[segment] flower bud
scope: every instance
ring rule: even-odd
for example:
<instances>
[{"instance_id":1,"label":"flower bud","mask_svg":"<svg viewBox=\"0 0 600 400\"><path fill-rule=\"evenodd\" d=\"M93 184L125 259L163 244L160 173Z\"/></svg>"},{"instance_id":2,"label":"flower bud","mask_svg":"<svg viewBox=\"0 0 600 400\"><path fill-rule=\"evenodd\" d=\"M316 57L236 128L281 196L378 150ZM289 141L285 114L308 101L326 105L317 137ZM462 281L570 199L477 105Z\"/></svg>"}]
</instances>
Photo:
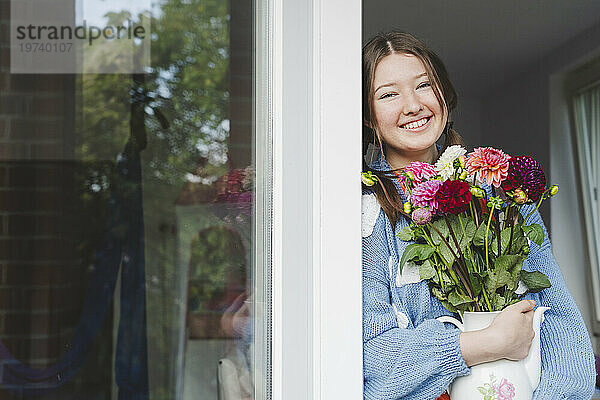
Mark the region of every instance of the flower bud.
<instances>
[{"instance_id":1,"label":"flower bud","mask_svg":"<svg viewBox=\"0 0 600 400\"><path fill-rule=\"evenodd\" d=\"M411 216L412 221L416 224L419 225L424 225L430 222L432 215L428 208L419 208L415 209Z\"/></svg>"},{"instance_id":2,"label":"flower bud","mask_svg":"<svg viewBox=\"0 0 600 400\"><path fill-rule=\"evenodd\" d=\"M462 170L464 171L459 175L459 179L462 180L466 180L466 179L468 175L467 171L466 170Z\"/></svg>"},{"instance_id":3,"label":"flower bud","mask_svg":"<svg viewBox=\"0 0 600 400\"><path fill-rule=\"evenodd\" d=\"M405 173L407 177L411 180L415 180L415 176L414 175L411 171L407 170L406 169Z\"/></svg>"},{"instance_id":4,"label":"flower bud","mask_svg":"<svg viewBox=\"0 0 600 400\"><path fill-rule=\"evenodd\" d=\"M376 176L370 171L366 172L361 173L361 182L367 186L373 186L378 180L377 176Z\"/></svg>"},{"instance_id":5,"label":"flower bud","mask_svg":"<svg viewBox=\"0 0 600 400\"><path fill-rule=\"evenodd\" d=\"M528 201L528 197L526 193L523 190L519 189L514 190L513 199L516 203L521 204L523 204L527 202Z\"/></svg>"},{"instance_id":6,"label":"flower bud","mask_svg":"<svg viewBox=\"0 0 600 400\"><path fill-rule=\"evenodd\" d=\"M466 156L462 155L458 157L459 162L461 167L463 167L464 169L465 163L465 157Z\"/></svg>"},{"instance_id":7,"label":"flower bud","mask_svg":"<svg viewBox=\"0 0 600 400\"><path fill-rule=\"evenodd\" d=\"M482 198L486 195L485 194L484 190L478 187L474 186L470 188L470 190L471 194L477 198Z\"/></svg>"},{"instance_id":8,"label":"flower bud","mask_svg":"<svg viewBox=\"0 0 600 400\"><path fill-rule=\"evenodd\" d=\"M403 204L403 209L405 213L410 214L412 210L412 206L411 203L407 202Z\"/></svg>"},{"instance_id":9,"label":"flower bud","mask_svg":"<svg viewBox=\"0 0 600 400\"><path fill-rule=\"evenodd\" d=\"M491 209L501 209L502 204L503 202L501 198L499 197L490 197L488 201L487 206Z\"/></svg>"},{"instance_id":10,"label":"flower bud","mask_svg":"<svg viewBox=\"0 0 600 400\"><path fill-rule=\"evenodd\" d=\"M559 186L557 185L553 185L550 190L550 196L554 196L558 193L559 189Z\"/></svg>"}]
</instances>

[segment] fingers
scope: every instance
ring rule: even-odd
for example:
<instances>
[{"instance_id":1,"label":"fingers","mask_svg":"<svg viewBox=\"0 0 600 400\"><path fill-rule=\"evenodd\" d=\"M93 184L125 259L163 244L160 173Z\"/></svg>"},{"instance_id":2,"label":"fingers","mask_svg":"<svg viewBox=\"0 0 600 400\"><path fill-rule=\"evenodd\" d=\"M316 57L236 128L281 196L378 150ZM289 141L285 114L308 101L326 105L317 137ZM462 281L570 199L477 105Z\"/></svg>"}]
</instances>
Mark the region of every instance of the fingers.
<instances>
[{"instance_id":1,"label":"fingers","mask_svg":"<svg viewBox=\"0 0 600 400\"><path fill-rule=\"evenodd\" d=\"M510 306L511 307L518 311L522 313L525 313L533 310L535 306L536 302L533 300L523 300Z\"/></svg>"}]
</instances>

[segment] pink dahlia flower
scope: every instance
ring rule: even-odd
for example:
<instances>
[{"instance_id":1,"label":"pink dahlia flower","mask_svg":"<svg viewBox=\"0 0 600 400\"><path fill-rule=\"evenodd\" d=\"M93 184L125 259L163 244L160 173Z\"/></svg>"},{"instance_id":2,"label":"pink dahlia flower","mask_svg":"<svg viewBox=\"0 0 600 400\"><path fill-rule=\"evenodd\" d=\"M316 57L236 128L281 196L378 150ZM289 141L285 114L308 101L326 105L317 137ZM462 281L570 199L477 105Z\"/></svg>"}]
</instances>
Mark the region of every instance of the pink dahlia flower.
<instances>
[{"instance_id":1,"label":"pink dahlia flower","mask_svg":"<svg viewBox=\"0 0 600 400\"><path fill-rule=\"evenodd\" d=\"M418 225L424 225L430 222L432 215L428 208L418 208L412 212L411 217L413 222Z\"/></svg>"},{"instance_id":2,"label":"pink dahlia flower","mask_svg":"<svg viewBox=\"0 0 600 400\"><path fill-rule=\"evenodd\" d=\"M437 175L437 172L434 165L427 163L415 161L410 163L409 165L405 167L406 171L411 173L414 178L409 185L409 181L405 175L401 175L402 180L411 190L417 185L422 182L430 179Z\"/></svg>"},{"instance_id":3,"label":"pink dahlia flower","mask_svg":"<svg viewBox=\"0 0 600 400\"><path fill-rule=\"evenodd\" d=\"M439 205L436 199L436 195L443 183L441 180L432 180L423 182L414 187L411 193L411 201L414 206L419 207L427 208L432 213L436 213L439 209Z\"/></svg>"},{"instance_id":4,"label":"pink dahlia flower","mask_svg":"<svg viewBox=\"0 0 600 400\"><path fill-rule=\"evenodd\" d=\"M493 385L495 396L496 394L496 400L512 400L515 395L515 389L513 385L504 377L501 382L501 383Z\"/></svg>"},{"instance_id":5,"label":"pink dahlia flower","mask_svg":"<svg viewBox=\"0 0 600 400\"><path fill-rule=\"evenodd\" d=\"M469 174L476 174L477 179L480 181L486 181L488 185L499 187L503 181L507 178L508 174L510 156L500 150L489 147L478 147L469 156L465 162L465 166Z\"/></svg>"}]
</instances>

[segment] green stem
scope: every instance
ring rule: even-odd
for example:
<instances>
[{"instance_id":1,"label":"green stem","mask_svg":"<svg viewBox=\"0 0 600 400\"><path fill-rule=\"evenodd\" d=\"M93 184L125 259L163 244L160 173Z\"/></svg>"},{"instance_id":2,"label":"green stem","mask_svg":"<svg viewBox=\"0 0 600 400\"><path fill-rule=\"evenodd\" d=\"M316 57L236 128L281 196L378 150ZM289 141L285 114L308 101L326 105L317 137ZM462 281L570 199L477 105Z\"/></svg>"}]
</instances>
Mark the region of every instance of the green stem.
<instances>
[{"instance_id":1,"label":"green stem","mask_svg":"<svg viewBox=\"0 0 600 400\"><path fill-rule=\"evenodd\" d=\"M471 202L470 205L472 208L473 215L475 222L476 226L479 227L479 222L477 210L477 206L475 202L475 201L479 201L474 197Z\"/></svg>"},{"instance_id":2,"label":"green stem","mask_svg":"<svg viewBox=\"0 0 600 400\"><path fill-rule=\"evenodd\" d=\"M436 247L433 243L433 242L429 237L427 233L427 232L423 226L419 226L424 235L425 238L428 242L433 248L437 248Z\"/></svg>"},{"instance_id":3,"label":"green stem","mask_svg":"<svg viewBox=\"0 0 600 400\"><path fill-rule=\"evenodd\" d=\"M464 261L464 255L463 255L461 250L460 245L447 218L443 217L448 228L450 236L451 236L456 246L458 254L463 261ZM466 263L465 265L465 270L466 268Z\"/></svg>"},{"instance_id":4,"label":"green stem","mask_svg":"<svg viewBox=\"0 0 600 400\"><path fill-rule=\"evenodd\" d=\"M499 257L501 254L501 233L500 228L499 211L495 209L494 212L494 213L496 217L496 222L495 227L497 236L498 250L497 254L498 254Z\"/></svg>"},{"instance_id":5,"label":"green stem","mask_svg":"<svg viewBox=\"0 0 600 400\"><path fill-rule=\"evenodd\" d=\"M488 241L488 235L489 229L491 222L493 210L489 209L489 216L486 228L485 237L485 242L486 268L488 271L490 270L489 265L489 260Z\"/></svg>"},{"instance_id":6,"label":"green stem","mask_svg":"<svg viewBox=\"0 0 600 400\"><path fill-rule=\"evenodd\" d=\"M487 296L485 288L486 287L482 288L482 292L484 296L484 298L488 307L488 311L493 311L491 304Z\"/></svg>"},{"instance_id":7,"label":"green stem","mask_svg":"<svg viewBox=\"0 0 600 400\"><path fill-rule=\"evenodd\" d=\"M438 276L438 278L440 282L441 287L443 292L445 293L445 287L443 279L441 275L441 273L436 267L436 272Z\"/></svg>"},{"instance_id":8,"label":"green stem","mask_svg":"<svg viewBox=\"0 0 600 400\"><path fill-rule=\"evenodd\" d=\"M436 253L434 255L441 259L440 260L443 264L442 257L438 254L439 252L438 248L429 237L427 233L427 232L423 226L420 226L421 230L423 233L426 240L432 248L434 248ZM439 279L442 290L443 291L445 292L445 287L440 271L436 268L435 268Z\"/></svg>"},{"instance_id":9,"label":"green stem","mask_svg":"<svg viewBox=\"0 0 600 400\"><path fill-rule=\"evenodd\" d=\"M460 283L460 279L456 274L456 273L451 266L449 268L448 266L448 271L450 275L450 276L456 285L460 290L461 287Z\"/></svg>"},{"instance_id":10,"label":"green stem","mask_svg":"<svg viewBox=\"0 0 600 400\"><path fill-rule=\"evenodd\" d=\"M536 211L537 211L545 197L547 193L551 189L546 189L542 194L534 210L533 210L525 217L524 222L526 222L529 217Z\"/></svg>"},{"instance_id":11,"label":"green stem","mask_svg":"<svg viewBox=\"0 0 600 400\"><path fill-rule=\"evenodd\" d=\"M473 205L472 200L469 204L469 206L471 214L472 219L475 221L474 211L473 209ZM477 224L476 225L477 227Z\"/></svg>"},{"instance_id":12,"label":"green stem","mask_svg":"<svg viewBox=\"0 0 600 400\"><path fill-rule=\"evenodd\" d=\"M516 213L514 209L512 209L512 212L510 216L511 221L511 230L509 242L508 246L506 251L510 254L512 245L514 230L514 228L516 223L517 215L518 215L520 211L520 207L518 206L514 206L518 208L516 208Z\"/></svg>"},{"instance_id":13,"label":"green stem","mask_svg":"<svg viewBox=\"0 0 600 400\"><path fill-rule=\"evenodd\" d=\"M458 215L458 217L461 227L465 239L467 239L466 231L464 227L463 221L460 215ZM470 246L467 246L467 250L468 254L473 266L475 266L475 262L473 256Z\"/></svg>"},{"instance_id":14,"label":"green stem","mask_svg":"<svg viewBox=\"0 0 600 400\"><path fill-rule=\"evenodd\" d=\"M455 260L458 267L462 266L460 263L461 257L459 257L452 247L437 228L433 225L430 225L433 230L435 230L438 235L451 252L454 259L448 268L448 269L452 277L453 270L452 266ZM465 289L472 293L470 286L463 278L461 280ZM468 296L472 299L472 294ZM454 282L459 286L458 282ZM464 261L464 257L462 260ZM466 264L465 269L466 271Z\"/></svg>"},{"instance_id":15,"label":"green stem","mask_svg":"<svg viewBox=\"0 0 600 400\"><path fill-rule=\"evenodd\" d=\"M498 246L497 250L497 255L500 256L501 254L501 229L500 224L499 211L498 209L494 207L491 211L493 212L495 216L496 222L494 225L497 237L497 244ZM493 186L492 188L494 196L498 196L498 192L497 188Z\"/></svg>"},{"instance_id":16,"label":"green stem","mask_svg":"<svg viewBox=\"0 0 600 400\"><path fill-rule=\"evenodd\" d=\"M502 228L503 229L505 229L508 225L511 214L513 203L510 203L505 210L504 215L505 215L504 222Z\"/></svg>"}]
</instances>

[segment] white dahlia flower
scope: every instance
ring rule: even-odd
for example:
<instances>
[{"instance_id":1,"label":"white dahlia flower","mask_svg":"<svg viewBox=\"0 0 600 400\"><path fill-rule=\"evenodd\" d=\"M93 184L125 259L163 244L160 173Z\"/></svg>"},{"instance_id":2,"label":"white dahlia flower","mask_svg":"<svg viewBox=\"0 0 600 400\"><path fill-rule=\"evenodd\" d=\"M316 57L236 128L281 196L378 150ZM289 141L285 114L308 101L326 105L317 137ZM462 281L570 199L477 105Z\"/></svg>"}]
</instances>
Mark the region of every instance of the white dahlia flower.
<instances>
[{"instance_id":1,"label":"white dahlia flower","mask_svg":"<svg viewBox=\"0 0 600 400\"><path fill-rule=\"evenodd\" d=\"M459 145L448 146L435 164L435 169L444 180L448 179L454 174L455 170L454 166L454 162L457 158L466 154L466 149Z\"/></svg>"}]
</instances>

